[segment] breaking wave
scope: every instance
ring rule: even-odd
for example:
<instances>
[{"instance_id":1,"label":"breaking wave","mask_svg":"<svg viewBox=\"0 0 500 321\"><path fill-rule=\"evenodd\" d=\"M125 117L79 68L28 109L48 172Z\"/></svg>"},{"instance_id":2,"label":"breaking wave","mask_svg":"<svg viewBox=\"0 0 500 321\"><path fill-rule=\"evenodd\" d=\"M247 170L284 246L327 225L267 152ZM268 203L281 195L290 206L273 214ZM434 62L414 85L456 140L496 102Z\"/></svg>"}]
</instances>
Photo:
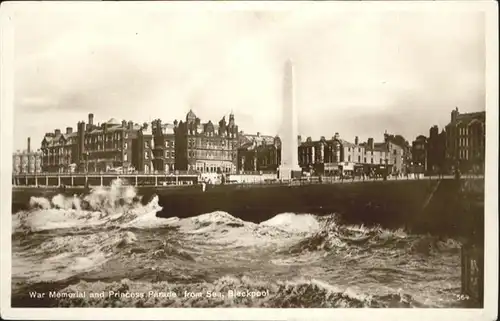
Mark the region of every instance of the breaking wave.
<instances>
[{"instance_id":1,"label":"breaking wave","mask_svg":"<svg viewBox=\"0 0 500 321\"><path fill-rule=\"evenodd\" d=\"M51 200L41 197L31 197L29 204L31 208L27 211L22 211L13 215L13 233L20 232L36 232L59 229L78 228L86 228L104 225L111 225L142 228L149 228L160 227L166 220L156 217L156 212L162 209L158 204L158 198L156 194L147 205L142 205L141 200L134 187L123 184L122 180L118 179L113 181L111 187L96 187L87 195L82 196L74 195L70 197L60 194L54 196Z\"/></svg>"}]
</instances>

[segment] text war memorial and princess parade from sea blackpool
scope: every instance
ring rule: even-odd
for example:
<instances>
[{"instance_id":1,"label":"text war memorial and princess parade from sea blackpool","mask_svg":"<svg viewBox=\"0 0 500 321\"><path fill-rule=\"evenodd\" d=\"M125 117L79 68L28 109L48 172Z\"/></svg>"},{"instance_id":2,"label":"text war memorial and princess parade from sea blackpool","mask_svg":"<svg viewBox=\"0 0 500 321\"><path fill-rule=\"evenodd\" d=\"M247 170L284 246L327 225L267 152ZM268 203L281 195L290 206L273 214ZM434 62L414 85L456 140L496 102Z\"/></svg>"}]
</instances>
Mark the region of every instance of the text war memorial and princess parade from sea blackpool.
<instances>
[{"instance_id":1,"label":"text war memorial and princess parade from sea blackpool","mask_svg":"<svg viewBox=\"0 0 500 321\"><path fill-rule=\"evenodd\" d=\"M14 15L15 39L14 151L12 155L12 256L10 305L14 308L107 307L237 308L484 308L484 277L486 117L484 49L484 16L473 11L455 15L420 12L378 12L349 16L318 11L194 11L186 16L142 10L114 14L103 12L88 21L69 8L62 15L46 7L31 20L33 9L24 8ZM79 41L66 46L69 37Z\"/></svg>"}]
</instances>

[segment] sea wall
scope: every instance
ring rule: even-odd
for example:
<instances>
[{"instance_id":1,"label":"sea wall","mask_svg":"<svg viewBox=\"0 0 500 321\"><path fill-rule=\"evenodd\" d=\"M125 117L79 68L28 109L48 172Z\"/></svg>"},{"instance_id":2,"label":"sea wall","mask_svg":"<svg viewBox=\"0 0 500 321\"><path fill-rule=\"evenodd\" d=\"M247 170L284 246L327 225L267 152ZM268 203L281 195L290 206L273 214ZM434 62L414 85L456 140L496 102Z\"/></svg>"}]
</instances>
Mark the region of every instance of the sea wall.
<instances>
[{"instance_id":1,"label":"sea wall","mask_svg":"<svg viewBox=\"0 0 500 321\"><path fill-rule=\"evenodd\" d=\"M443 235L470 237L482 239L484 228L484 179L477 179L472 182L465 180L458 181L450 179L440 180L418 180L380 181L328 184L313 184L297 186L267 185L258 185L250 187L244 185L208 186L206 191L202 192L200 186L188 186L176 188L156 188L146 187L138 188L138 193L143 196L143 202L149 201L154 194L159 195L159 203L164 209L156 215L163 217L188 217L219 210L227 212L246 221L261 222L283 212L323 214L338 213L341 220L345 223L353 224L380 225L387 228L405 228L416 233L429 233ZM56 194L57 190L34 189L13 192L13 212L24 208L32 195L50 197ZM69 195L82 193L77 189L67 189L65 193Z\"/></svg>"}]
</instances>

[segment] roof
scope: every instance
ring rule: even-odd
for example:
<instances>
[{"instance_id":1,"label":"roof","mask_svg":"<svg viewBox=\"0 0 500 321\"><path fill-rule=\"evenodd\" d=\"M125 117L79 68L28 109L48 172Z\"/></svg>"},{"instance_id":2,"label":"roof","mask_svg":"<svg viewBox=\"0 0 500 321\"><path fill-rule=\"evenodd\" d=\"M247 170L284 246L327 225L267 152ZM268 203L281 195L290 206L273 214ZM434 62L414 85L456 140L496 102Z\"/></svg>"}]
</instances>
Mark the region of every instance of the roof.
<instances>
[{"instance_id":1,"label":"roof","mask_svg":"<svg viewBox=\"0 0 500 321\"><path fill-rule=\"evenodd\" d=\"M111 133L117 131L129 130L128 129L128 127L123 127L120 125L121 126L116 126L108 127L106 130L107 133ZM94 134L103 133L103 129L100 127L95 127L89 132L92 134ZM143 127L141 125L137 124L133 124L133 130L139 130Z\"/></svg>"},{"instance_id":2,"label":"roof","mask_svg":"<svg viewBox=\"0 0 500 321\"><path fill-rule=\"evenodd\" d=\"M162 124L161 129L163 134L174 134L174 128L175 128L173 124L165 123L166 124Z\"/></svg>"},{"instance_id":3,"label":"roof","mask_svg":"<svg viewBox=\"0 0 500 321\"><path fill-rule=\"evenodd\" d=\"M196 119L196 116L192 110L190 109L186 116L186 119Z\"/></svg>"},{"instance_id":4,"label":"roof","mask_svg":"<svg viewBox=\"0 0 500 321\"><path fill-rule=\"evenodd\" d=\"M343 146L347 147L351 147L354 148L358 146L356 145L355 144L342 139L339 139L339 140Z\"/></svg>"},{"instance_id":5,"label":"roof","mask_svg":"<svg viewBox=\"0 0 500 321\"><path fill-rule=\"evenodd\" d=\"M364 143L359 144L359 146L364 147L366 151L371 151L388 152L387 144L385 143L374 143L374 147L372 150L370 147L368 144L369 143L364 142Z\"/></svg>"},{"instance_id":6,"label":"roof","mask_svg":"<svg viewBox=\"0 0 500 321\"><path fill-rule=\"evenodd\" d=\"M481 112L477 112L458 114L456 117L456 121L454 122L450 122L447 126L454 125L462 124L469 125L476 121L478 121L485 122L486 112L484 111Z\"/></svg>"},{"instance_id":7,"label":"roof","mask_svg":"<svg viewBox=\"0 0 500 321\"><path fill-rule=\"evenodd\" d=\"M374 147L373 150L379 151L388 152L388 148L386 143L374 143Z\"/></svg>"},{"instance_id":8,"label":"roof","mask_svg":"<svg viewBox=\"0 0 500 321\"><path fill-rule=\"evenodd\" d=\"M255 141L257 145L261 145L264 141L267 144L274 144L274 141L275 137L273 136L267 135L247 134L243 134L242 137L243 144L249 143L253 143L253 141Z\"/></svg>"},{"instance_id":9,"label":"roof","mask_svg":"<svg viewBox=\"0 0 500 321\"><path fill-rule=\"evenodd\" d=\"M121 125L122 121L115 118L110 118L112 119L109 119L106 123L110 125Z\"/></svg>"}]
</instances>

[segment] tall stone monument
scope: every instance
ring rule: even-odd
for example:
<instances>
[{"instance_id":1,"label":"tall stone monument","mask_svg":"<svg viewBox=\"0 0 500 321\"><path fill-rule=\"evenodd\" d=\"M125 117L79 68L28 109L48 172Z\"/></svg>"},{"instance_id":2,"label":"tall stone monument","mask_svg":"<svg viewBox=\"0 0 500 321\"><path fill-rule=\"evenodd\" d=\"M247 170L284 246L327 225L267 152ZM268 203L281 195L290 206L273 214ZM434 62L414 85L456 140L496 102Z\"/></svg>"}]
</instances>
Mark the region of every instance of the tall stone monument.
<instances>
[{"instance_id":1,"label":"tall stone monument","mask_svg":"<svg viewBox=\"0 0 500 321\"><path fill-rule=\"evenodd\" d=\"M283 84L283 99L282 122L281 145L281 163L279 169L279 178L285 180L291 179L295 174L299 174L301 170L298 163L298 117L295 104L294 81L294 67L293 63L290 59L286 61L285 66Z\"/></svg>"}]
</instances>

